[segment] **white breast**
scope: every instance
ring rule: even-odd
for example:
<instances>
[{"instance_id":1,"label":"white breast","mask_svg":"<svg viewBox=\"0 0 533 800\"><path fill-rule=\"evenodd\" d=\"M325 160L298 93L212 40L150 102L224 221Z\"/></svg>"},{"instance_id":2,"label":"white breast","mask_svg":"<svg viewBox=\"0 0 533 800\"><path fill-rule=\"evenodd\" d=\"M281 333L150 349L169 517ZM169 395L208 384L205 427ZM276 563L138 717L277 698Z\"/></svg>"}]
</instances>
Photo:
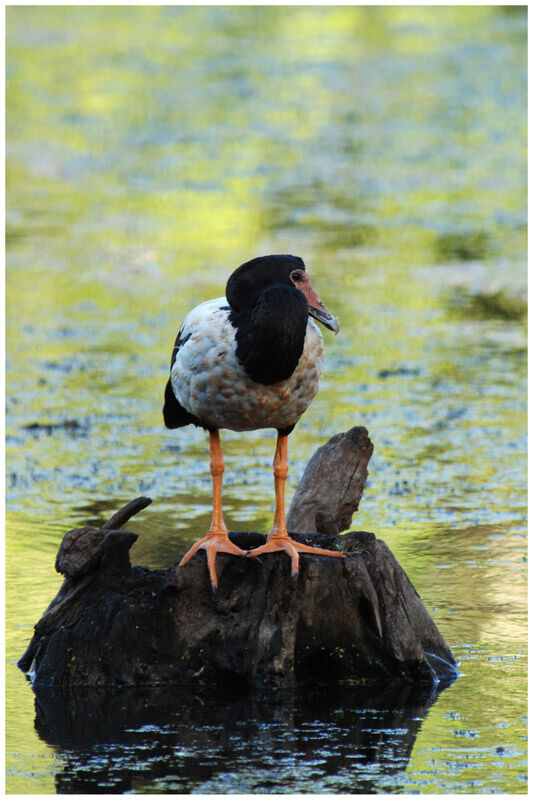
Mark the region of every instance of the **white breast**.
<instances>
[{"instance_id":1,"label":"white breast","mask_svg":"<svg viewBox=\"0 0 533 800\"><path fill-rule=\"evenodd\" d=\"M318 388L323 354L322 335L314 322L309 318L302 356L290 379L268 386L250 380L236 356L235 329L229 321L230 310L224 297L202 303L191 311L183 324L180 336L183 343L179 349L171 373L172 386L178 400L185 409L199 418L209 427L242 431L263 428L286 428L294 425L309 406Z\"/></svg>"}]
</instances>

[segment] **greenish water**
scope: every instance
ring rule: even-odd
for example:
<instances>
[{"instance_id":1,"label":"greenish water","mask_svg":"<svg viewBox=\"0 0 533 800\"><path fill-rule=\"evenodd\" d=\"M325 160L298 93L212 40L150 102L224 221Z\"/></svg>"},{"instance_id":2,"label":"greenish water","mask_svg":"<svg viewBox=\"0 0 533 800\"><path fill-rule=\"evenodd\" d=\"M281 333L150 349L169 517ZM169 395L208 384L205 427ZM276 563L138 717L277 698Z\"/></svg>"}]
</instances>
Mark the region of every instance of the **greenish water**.
<instances>
[{"instance_id":1,"label":"greenish water","mask_svg":"<svg viewBox=\"0 0 533 800\"><path fill-rule=\"evenodd\" d=\"M526 12L524 7L10 7L7 11L7 441L6 790L18 793L74 792L526 792L526 206ZM303 257L325 302L342 322L339 337L325 335L326 358L321 390L289 440L289 499L311 453L331 435L359 423L367 427L375 446L367 489L353 527L373 531L387 542L407 572L461 665L462 678L435 698L406 697L399 691L365 699L350 689L275 698L163 697L65 698L65 719L49 720L46 697L36 698L16 665L36 622L61 584L53 568L56 550L67 529L104 520L124 502L143 493L154 503L127 526L140 534L131 559L150 567L167 566L210 524L207 438L199 429L164 430L160 411L173 339L188 308L206 298L220 296L231 269L256 254L290 251ZM233 530L268 530L274 509L271 470L275 432L223 433L225 520ZM117 706L132 712L126 723Z\"/></svg>"}]
</instances>

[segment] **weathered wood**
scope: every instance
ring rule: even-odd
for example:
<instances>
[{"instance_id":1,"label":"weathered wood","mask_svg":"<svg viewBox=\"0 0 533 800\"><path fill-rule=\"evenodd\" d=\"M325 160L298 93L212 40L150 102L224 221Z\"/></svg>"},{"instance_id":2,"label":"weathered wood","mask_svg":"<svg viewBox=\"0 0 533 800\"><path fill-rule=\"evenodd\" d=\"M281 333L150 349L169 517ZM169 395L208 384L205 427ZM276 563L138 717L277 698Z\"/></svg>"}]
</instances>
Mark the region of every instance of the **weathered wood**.
<instances>
[{"instance_id":1,"label":"weathered wood","mask_svg":"<svg viewBox=\"0 0 533 800\"><path fill-rule=\"evenodd\" d=\"M287 516L287 523L289 531L338 534L350 527L353 513L358 509L368 475L367 467L373 451L373 446L365 427L355 427L346 432L338 434L317 450L309 462L296 491Z\"/></svg>"},{"instance_id":2,"label":"weathered wood","mask_svg":"<svg viewBox=\"0 0 533 800\"><path fill-rule=\"evenodd\" d=\"M146 497L138 497L124 506L98 529L87 527L72 530L66 533L61 543L56 557L55 566L56 571L64 575L65 579L56 597L52 600L35 629L45 636L52 630L57 619L63 619L62 614L75 606L76 597L84 597L85 590L95 581L98 570L103 569L107 572L126 572L130 570L129 550L138 537L134 532L116 530L133 516L151 503L151 499ZM33 658L35 635L29 647L17 664L24 672L30 669Z\"/></svg>"},{"instance_id":3,"label":"weathered wood","mask_svg":"<svg viewBox=\"0 0 533 800\"><path fill-rule=\"evenodd\" d=\"M104 559L123 563L122 553L127 554L130 548L138 537L135 533L118 531L132 516L146 507L152 502L150 498L139 497L125 505L98 529L86 527L69 531L64 537L57 554L55 566L56 570L71 579L86 574L94 569ZM117 558L115 554L116 549L120 551ZM129 566L129 556L126 564Z\"/></svg>"},{"instance_id":4,"label":"weathered wood","mask_svg":"<svg viewBox=\"0 0 533 800\"><path fill-rule=\"evenodd\" d=\"M70 580L61 600L46 613L36 627L34 638L18 664L39 683L66 686L130 685L175 682L205 684L244 682L256 687L288 687L311 680L402 678L407 681L422 683L451 679L455 674L454 659L408 579L385 544L369 533L352 533L345 537L297 536L302 540L328 547L340 544L349 555L343 560L303 555L298 579L291 579L289 561L283 554L272 554L256 560L219 555L219 590L211 590L203 551L184 567L153 571L129 565L124 547L113 550L113 558L95 563L94 572ZM266 539L262 535L241 533L230 536L240 547L249 548Z\"/></svg>"},{"instance_id":5,"label":"weathered wood","mask_svg":"<svg viewBox=\"0 0 533 800\"><path fill-rule=\"evenodd\" d=\"M57 571L63 574L69 579L74 579L95 570L105 558L116 561L115 550L123 551L127 554L131 546L138 538L136 534L130 532L110 530L106 528L98 529L87 527L71 530L65 536L57 554L55 567Z\"/></svg>"},{"instance_id":6,"label":"weathered wood","mask_svg":"<svg viewBox=\"0 0 533 800\"><path fill-rule=\"evenodd\" d=\"M152 503L151 498L141 496L131 501L124 506L100 527L106 530L118 530L132 517Z\"/></svg>"},{"instance_id":7,"label":"weathered wood","mask_svg":"<svg viewBox=\"0 0 533 800\"><path fill-rule=\"evenodd\" d=\"M454 658L406 575L387 546L370 533L354 532L339 537L360 500L372 447L365 428L355 428L334 438L312 458L300 485L289 529L305 524L327 529L327 533L293 534L295 538L312 545L345 551L345 560L302 554L297 579L290 576L290 559L282 552L251 559L220 554L217 558L218 590L212 592L203 550L185 566L153 571L130 564L129 550L137 535L127 531L112 530L150 502L146 497L131 502L99 529L85 528L67 532L59 549L55 567L66 576L62 588L36 626L34 635L18 666L32 675L35 683L67 687L180 683L204 685L240 683L258 687L288 687L312 681L400 679L408 683L421 684L452 680L457 675ZM234 533L229 537L245 551L264 543L266 537L257 533Z\"/></svg>"}]
</instances>

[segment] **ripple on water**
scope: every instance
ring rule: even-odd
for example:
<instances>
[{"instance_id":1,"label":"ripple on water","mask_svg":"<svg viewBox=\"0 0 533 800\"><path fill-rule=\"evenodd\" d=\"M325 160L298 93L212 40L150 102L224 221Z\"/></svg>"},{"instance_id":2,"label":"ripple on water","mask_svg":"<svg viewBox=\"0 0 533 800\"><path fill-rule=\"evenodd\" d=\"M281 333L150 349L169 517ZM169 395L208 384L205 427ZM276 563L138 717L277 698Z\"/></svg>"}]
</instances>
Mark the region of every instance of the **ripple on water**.
<instances>
[{"instance_id":1,"label":"ripple on water","mask_svg":"<svg viewBox=\"0 0 533 800\"><path fill-rule=\"evenodd\" d=\"M20 7L7 9L8 186L6 272L7 706L7 780L13 792L313 792L328 793L525 792L526 478L525 294L526 278L525 138L527 17L523 7L180 7ZM154 503L127 525L140 535L131 559L152 567L168 566L210 522L210 482L206 433L191 428L166 432L161 423L162 396L172 343L186 311L202 300L220 295L229 270L251 255L289 250L304 255L317 288L342 322L339 337L324 335L326 359L320 392L290 438L289 498L312 452L333 433L363 423L375 444L368 486L352 527L376 532L393 549L462 665L463 676L426 711L390 718L391 708L365 708L353 696L314 710L274 702L280 717L261 709L236 714L232 703L219 724L201 729L183 704L162 720L154 710L78 750L59 734L72 729L81 706L51 734L33 727L37 710L30 688L14 666L36 622L62 582L53 567L57 547L67 529L101 522L134 496L149 494ZM242 436L224 433L224 504L229 527L268 530L272 521L274 431ZM412 725L416 728L411 750L404 747Z\"/></svg>"}]
</instances>

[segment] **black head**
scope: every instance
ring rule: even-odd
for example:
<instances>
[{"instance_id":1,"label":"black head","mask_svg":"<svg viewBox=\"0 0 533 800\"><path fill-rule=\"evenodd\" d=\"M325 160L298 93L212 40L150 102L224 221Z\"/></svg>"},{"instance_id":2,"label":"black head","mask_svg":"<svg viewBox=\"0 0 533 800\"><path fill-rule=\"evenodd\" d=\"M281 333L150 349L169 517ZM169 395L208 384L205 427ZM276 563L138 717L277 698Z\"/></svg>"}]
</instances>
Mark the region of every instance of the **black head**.
<instances>
[{"instance_id":1,"label":"black head","mask_svg":"<svg viewBox=\"0 0 533 800\"><path fill-rule=\"evenodd\" d=\"M269 255L255 258L241 265L231 275L226 286L226 298L233 309L240 310L253 307L259 295L265 288L274 284L293 286L294 284L290 277L294 270L305 271L306 267L302 259L296 256L288 255Z\"/></svg>"},{"instance_id":2,"label":"black head","mask_svg":"<svg viewBox=\"0 0 533 800\"><path fill-rule=\"evenodd\" d=\"M309 274L303 261L300 257L289 255L269 255L255 258L239 266L231 275L226 286L226 297L231 307L237 312L253 308L262 292L268 287L275 284L279 284L295 288L302 292L306 298L308 305L308 313L337 334L339 327L338 321L328 310L312 286Z\"/></svg>"}]
</instances>

